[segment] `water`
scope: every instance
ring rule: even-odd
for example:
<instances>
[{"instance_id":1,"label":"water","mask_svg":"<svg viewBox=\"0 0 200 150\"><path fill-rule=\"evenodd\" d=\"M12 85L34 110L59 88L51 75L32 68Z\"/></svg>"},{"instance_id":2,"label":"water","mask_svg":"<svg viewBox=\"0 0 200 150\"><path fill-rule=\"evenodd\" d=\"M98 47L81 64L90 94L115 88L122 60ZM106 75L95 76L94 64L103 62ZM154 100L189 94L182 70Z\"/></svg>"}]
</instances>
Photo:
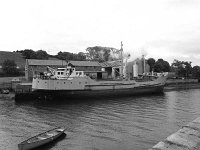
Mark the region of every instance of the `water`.
<instances>
[{"instance_id":1,"label":"water","mask_svg":"<svg viewBox=\"0 0 200 150\"><path fill-rule=\"evenodd\" d=\"M76 103L40 103L32 102L19 104L14 102L14 100L3 98L0 99L0 150L17 150L17 144L30 137L57 126L65 126L67 129L67 136L63 139L42 149L49 150L146 150L176 131L182 126L195 119L200 116L200 103L199 99L200 95L200 89L193 89L189 90L175 91L166 92L162 95L144 96L121 98L102 100L93 100Z\"/></svg>"}]
</instances>

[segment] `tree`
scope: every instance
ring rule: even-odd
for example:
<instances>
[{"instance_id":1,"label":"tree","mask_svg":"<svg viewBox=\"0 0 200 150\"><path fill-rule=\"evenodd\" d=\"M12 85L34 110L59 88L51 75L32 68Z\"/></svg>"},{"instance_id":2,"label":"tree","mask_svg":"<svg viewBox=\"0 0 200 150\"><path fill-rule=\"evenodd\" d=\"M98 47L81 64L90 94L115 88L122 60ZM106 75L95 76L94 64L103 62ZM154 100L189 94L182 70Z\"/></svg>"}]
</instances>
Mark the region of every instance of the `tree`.
<instances>
[{"instance_id":1,"label":"tree","mask_svg":"<svg viewBox=\"0 0 200 150\"><path fill-rule=\"evenodd\" d=\"M2 69L5 74L8 75L18 75L19 73L18 68L17 70L17 66L14 60L10 60L8 59L4 61L2 65Z\"/></svg>"},{"instance_id":2,"label":"tree","mask_svg":"<svg viewBox=\"0 0 200 150\"><path fill-rule=\"evenodd\" d=\"M36 52L31 49L27 49L20 51L25 58L26 59L36 59L37 57Z\"/></svg>"},{"instance_id":3,"label":"tree","mask_svg":"<svg viewBox=\"0 0 200 150\"><path fill-rule=\"evenodd\" d=\"M153 71L154 71L154 67L155 63L156 62L154 58L149 58L147 61L147 62L150 67L150 72Z\"/></svg>"},{"instance_id":4,"label":"tree","mask_svg":"<svg viewBox=\"0 0 200 150\"><path fill-rule=\"evenodd\" d=\"M200 66L194 66L192 69L192 76L195 78L200 79Z\"/></svg>"},{"instance_id":5,"label":"tree","mask_svg":"<svg viewBox=\"0 0 200 150\"><path fill-rule=\"evenodd\" d=\"M193 62L186 62L188 61L184 62L185 70L185 76L186 78L189 77L189 76L192 72L192 68L191 63Z\"/></svg>"},{"instance_id":6,"label":"tree","mask_svg":"<svg viewBox=\"0 0 200 150\"><path fill-rule=\"evenodd\" d=\"M192 71L192 68L191 63L193 62L181 61L175 59L172 64L171 67L172 71L173 71L178 75L176 76L185 77L189 77L189 73L190 75Z\"/></svg>"},{"instance_id":7,"label":"tree","mask_svg":"<svg viewBox=\"0 0 200 150\"><path fill-rule=\"evenodd\" d=\"M78 54L67 52L61 52L61 51L57 53L56 58L63 60L68 60L66 61L71 60L78 60L83 61L81 60L86 60L86 56L85 53L81 52L78 53Z\"/></svg>"},{"instance_id":8,"label":"tree","mask_svg":"<svg viewBox=\"0 0 200 150\"><path fill-rule=\"evenodd\" d=\"M55 56L59 59L64 60L73 60L73 53L67 52L60 52L62 51L58 52L59 53Z\"/></svg>"},{"instance_id":9,"label":"tree","mask_svg":"<svg viewBox=\"0 0 200 150\"><path fill-rule=\"evenodd\" d=\"M158 59L155 63L154 68L155 70L153 71L158 72L169 72L170 70L170 66L168 62L163 60L164 59Z\"/></svg>"},{"instance_id":10,"label":"tree","mask_svg":"<svg viewBox=\"0 0 200 150\"><path fill-rule=\"evenodd\" d=\"M38 50L37 52L36 50L36 58L39 59L48 59L48 55L49 56L46 51L42 50Z\"/></svg>"},{"instance_id":11,"label":"tree","mask_svg":"<svg viewBox=\"0 0 200 150\"><path fill-rule=\"evenodd\" d=\"M49 55L46 51L42 50L40 50L36 51L36 52L31 49L24 49L26 50L22 50L18 51L20 50L15 51L21 53L24 57L26 59L48 59Z\"/></svg>"},{"instance_id":12,"label":"tree","mask_svg":"<svg viewBox=\"0 0 200 150\"><path fill-rule=\"evenodd\" d=\"M86 56L83 52L79 52L77 55L77 59L75 60L86 60Z\"/></svg>"},{"instance_id":13,"label":"tree","mask_svg":"<svg viewBox=\"0 0 200 150\"><path fill-rule=\"evenodd\" d=\"M86 50L89 54L90 59L93 60L101 62L108 61L109 59L111 50L115 48L106 47L96 46L94 47L88 47Z\"/></svg>"}]
</instances>

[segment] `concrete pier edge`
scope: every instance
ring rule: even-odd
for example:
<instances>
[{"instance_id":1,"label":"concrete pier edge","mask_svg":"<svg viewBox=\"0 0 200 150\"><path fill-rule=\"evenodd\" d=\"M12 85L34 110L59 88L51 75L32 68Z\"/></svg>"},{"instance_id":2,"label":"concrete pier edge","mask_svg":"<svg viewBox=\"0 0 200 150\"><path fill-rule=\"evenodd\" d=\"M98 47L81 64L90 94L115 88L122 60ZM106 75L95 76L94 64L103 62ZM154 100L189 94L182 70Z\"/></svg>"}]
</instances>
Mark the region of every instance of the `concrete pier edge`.
<instances>
[{"instance_id":1,"label":"concrete pier edge","mask_svg":"<svg viewBox=\"0 0 200 150\"><path fill-rule=\"evenodd\" d=\"M200 150L200 117L198 118L184 126L179 130L173 134L168 137L164 140L158 143L150 149L148 150Z\"/></svg>"}]
</instances>

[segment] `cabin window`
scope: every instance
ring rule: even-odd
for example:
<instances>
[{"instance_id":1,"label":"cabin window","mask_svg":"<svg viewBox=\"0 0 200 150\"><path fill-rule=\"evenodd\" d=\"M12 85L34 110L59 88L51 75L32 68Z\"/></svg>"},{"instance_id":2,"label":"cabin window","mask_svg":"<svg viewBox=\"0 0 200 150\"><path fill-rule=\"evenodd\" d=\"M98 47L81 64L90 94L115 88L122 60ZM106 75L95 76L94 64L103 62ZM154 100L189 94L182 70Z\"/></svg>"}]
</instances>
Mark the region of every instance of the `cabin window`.
<instances>
[{"instance_id":1,"label":"cabin window","mask_svg":"<svg viewBox=\"0 0 200 150\"><path fill-rule=\"evenodd\" d=\"M80 72L79 75L82 75L82 72Z\"/></svg>"},{"instance_id":2,"label":"cabin window","mask_svg":"<svg viewBox=\"0 0 200 150\"><path fill-rule=\"evenodd\" d=\"M63 72L61 72L61 75L63 75Z\"/></svg>"},{"instance_id":3,"label":"cabin window","mask_svg":"<svg viewBox=\"0 0 200 150\"><path fill-rule=\"evenodd\" d=\"M76 72L76 75L78 75L78 72Z\"/></svg>"},{"instance_id":4,"label":"cabin window","mask_svg":"<svg viewBox=\"0 0 200 150\"><path fill-rule=\"evenodd\" d=\"M58 75L60 75L60 72L58 72Z\"/></svg>"}]
</instances>

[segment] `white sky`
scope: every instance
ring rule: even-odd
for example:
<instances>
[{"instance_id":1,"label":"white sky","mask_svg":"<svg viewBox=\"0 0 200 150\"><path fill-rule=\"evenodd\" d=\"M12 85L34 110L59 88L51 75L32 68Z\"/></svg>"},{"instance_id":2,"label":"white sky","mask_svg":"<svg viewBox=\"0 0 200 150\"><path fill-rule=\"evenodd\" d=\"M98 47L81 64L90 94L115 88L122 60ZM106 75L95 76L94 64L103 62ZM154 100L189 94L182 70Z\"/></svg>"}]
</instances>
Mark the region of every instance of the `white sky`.
<instances>
[{"instance_id":1,"label":"white sky","mask_svg":"<svg viewBox=\"0 0 200 150\"><path fill-rule=\"evenodd\" d=\"M152 57L156 59L162 58L170 63L175 59L186 61L192 61L192 65L200 65L200 0L97 0L12 0L0 0L0 51L13 51L27 49L37 50L42 49L51 54L56 54L60 51L66 51L75 53L80 52L85 52L85 49L90 46L104 46L120 48L120 42L123 41L125 51L131 52L132 58L145 54L147 58Z\"/></svg>"}]
</instances>

